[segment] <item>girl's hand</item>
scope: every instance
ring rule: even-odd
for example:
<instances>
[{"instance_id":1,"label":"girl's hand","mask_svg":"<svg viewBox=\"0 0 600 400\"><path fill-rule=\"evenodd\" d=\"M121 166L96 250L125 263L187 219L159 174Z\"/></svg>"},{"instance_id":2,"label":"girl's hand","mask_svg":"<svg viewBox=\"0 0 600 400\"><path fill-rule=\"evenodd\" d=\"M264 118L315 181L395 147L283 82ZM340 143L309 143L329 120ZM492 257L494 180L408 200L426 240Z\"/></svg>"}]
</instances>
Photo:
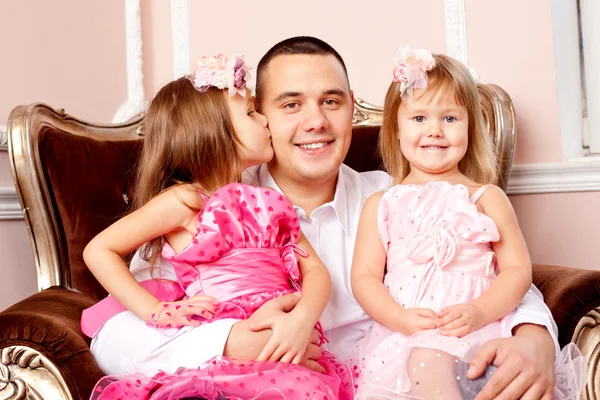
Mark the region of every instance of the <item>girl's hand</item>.
<instances>
[{"instance_id":1,"label":"girl's hand","mask_svg":"<svg viewBox=\"0 0 600 400\"><path fill-rule=\"evenodd\" d=\"M220 302L211 296L199 295L186 300L171 302L159 302L146 322L147 326L162 328L179 328L183 326L199 326L201 321L193 318L198 316L211 320L216 312L216 307Z\"/></svg>"},{"instance_id":2,"label":"girl's hand","mask_svg":"<svg viewBox=\"0 0 600 400\"><path fill-rule=\"evenodd\" d=\"M254 331L259 331L265 329L271 329L272 333L271 337L258 357L256 361L278 361L287 363L298 364L302 362L305 353L308 346L311 341L311 337L314 327L308 325L297 315L293 312L281 314L251 325L250 329Z\"/></svg>"},{"instance_id":3,"label":"girl's hand","mask_svg":"<svg viewBox=\"0 0 600 400\"><path fill-rule=\"evenodd\" d=\"M448 336L455 336L460 338L481 328L486 325L483 311L476 304L459 304L443 308L437 315L438 319L438 327L443 335Z\"/></svg>"},{"instance_id":4,"label":"girl's hand","mask_svg":"<svg viewBox=\"0 0 600 400\"><path fill-rule=\"evenodd\" d=\"M436 329L436 322L437 318L436 314L433 310L425 308L413 308L409 309L402 309L401 320L398 331L399 332L407 336L411 336L413 334L423 330L432 329Z\"/></svg>"}]
</instances>

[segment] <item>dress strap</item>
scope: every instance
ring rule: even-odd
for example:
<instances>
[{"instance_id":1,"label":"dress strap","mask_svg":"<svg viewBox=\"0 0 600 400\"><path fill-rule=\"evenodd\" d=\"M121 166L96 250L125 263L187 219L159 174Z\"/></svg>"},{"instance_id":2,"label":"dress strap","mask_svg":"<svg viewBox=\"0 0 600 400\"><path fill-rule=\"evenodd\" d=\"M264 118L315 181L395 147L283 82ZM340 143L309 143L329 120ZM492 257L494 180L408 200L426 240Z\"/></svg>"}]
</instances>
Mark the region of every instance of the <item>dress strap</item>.
<instances>
[{"instance_id":1,"label":"dress strap","mask_svg":"<svg viewBox=\"0 0 600 400\"><path fill-rule=\"evenodd\" d=\"M200 195L203 200L204 203L206 203L206 201L211 197L207 195L202 192L203 191L198 190L198 194Z\"/></svg>"},{"instance_id":2,"label":"dress strap","mask_svg":"<svg viewBox=\"0 0 600 400\"><path fill-rule=\"evenodd\" d=\"M474 194L470 197L470 201L474 204L476 203L490 185L483 185L473 193Z\"/></svg>"}]
</instances>

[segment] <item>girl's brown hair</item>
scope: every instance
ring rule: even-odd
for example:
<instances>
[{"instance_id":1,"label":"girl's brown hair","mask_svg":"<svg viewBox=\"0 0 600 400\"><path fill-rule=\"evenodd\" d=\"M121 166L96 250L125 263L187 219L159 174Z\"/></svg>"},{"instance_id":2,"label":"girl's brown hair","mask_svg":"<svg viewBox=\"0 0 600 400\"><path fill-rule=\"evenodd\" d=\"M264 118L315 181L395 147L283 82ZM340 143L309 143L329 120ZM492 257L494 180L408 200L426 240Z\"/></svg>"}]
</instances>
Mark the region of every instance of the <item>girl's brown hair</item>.
<instances>
[{"instance_id":1,"label":"girl's brown hair","mask_svg":"<svg viewBox=\"0 0 600 400\"><path fill-rule=\"evenodd\" d=\"M497 162L493 148L493 143L484 121L477 86L466 67L456 60L444 55L434 54L436 65L428 74L428 88L415 91L415 99L425 96L433 100L438 96L453 95L457 105L464 106L467 110L469 122L468 131L468 147L465 155L459 163L459 170L465 175L479 184L495 183L497 172ZM388 89L385 100L383 121L380 133L379 150L386 170L394 178L394 184L400 184L410 172L409 164L402 154L398 137L399 130L398 121L398 111L402 104L400 89L400 84L393 82Z\"/></svg>"},{"instance_id":2,"label":"girl's brown hair","mask_svg":"<svg viewBox=\"0 0 600 400\"><path fill-rule=\"evenodd\" d=\"M137 210L160 193L176 185L191 184L204 193L211 193L223 186L240 178L238 150L239 139L235 134L224 92L211 86L204 94L196 90L188 78L183 77L164 85L152 101L145 117L144 128L144 145L138 166L134 206ZM165 240L159 236L145 245L142 250L142 257L148 260L153 268L161 252Z\"/></svg>"}]
</instances>

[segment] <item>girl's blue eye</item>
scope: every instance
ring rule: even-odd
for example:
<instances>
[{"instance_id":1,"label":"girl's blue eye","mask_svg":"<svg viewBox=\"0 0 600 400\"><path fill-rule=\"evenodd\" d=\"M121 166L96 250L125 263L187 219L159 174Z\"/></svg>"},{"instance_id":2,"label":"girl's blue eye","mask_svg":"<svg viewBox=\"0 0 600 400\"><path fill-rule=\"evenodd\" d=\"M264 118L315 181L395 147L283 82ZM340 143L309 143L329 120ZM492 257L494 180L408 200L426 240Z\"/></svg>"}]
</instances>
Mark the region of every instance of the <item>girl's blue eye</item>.
<instances>
[{"instance_id":1,"label":"girl's blue eye","mask_svg":"<svg viewBox=\"0 0 600 400\"><path fill-rule=\"evenodd\" d=\"M444 116L444 121L450 123L455 121L457 119L454 117L450 116L446 116L445 118Z\"/></svg>"},{"instance_id":2,"label":"girl's blue eye","mask_svg":"<svg viewBox=\"0 0 600 400\"><path fill-rule=\"evenodd\" d=\"M426 119L422 116L417 116L413 118L414 120L414 121L418 122L422 122Z\"/></svg>"}]
</instances>

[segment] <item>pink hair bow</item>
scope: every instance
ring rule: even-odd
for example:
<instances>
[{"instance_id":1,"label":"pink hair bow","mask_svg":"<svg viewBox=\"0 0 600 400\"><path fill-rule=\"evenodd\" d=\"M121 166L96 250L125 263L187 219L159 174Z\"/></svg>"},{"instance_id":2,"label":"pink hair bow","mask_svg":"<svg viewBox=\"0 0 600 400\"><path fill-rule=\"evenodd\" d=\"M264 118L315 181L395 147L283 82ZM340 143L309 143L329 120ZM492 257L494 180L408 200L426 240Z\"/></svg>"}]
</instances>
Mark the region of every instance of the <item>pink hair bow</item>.
<instances>
[{"instance_id":1,"label":"pink hair bow","mask_svg":"<svg viewBox=\"0 0 600 400\"><path fill-rule=\"evenodd\" d=\"M407 47L401 47L399 50L399 57L394 59L395 65L393 71L393 81L400 84L400 92L403 101L408 102L412 101L412 95L413 89L423 89L427 87L428 83L428 79L427 72L432 70L435 66L435 59L431 53L424 49L414 49Z\"/></svg>"},{"instance_id":2,"label":"pink hair bow","mask_svg":"<svg viewBox=\"0 0 600 400\"><path fill-rule=\"evenodd\" d=\"M242 55L237 55L229 57L220 53L219 55L210 57L204 56L198 62L196 72L189 77L196 89L202 92L206 92L210 86L215 87L222 90L227 88L230 97L238 93L244 98L246 94L246 82L250 79L249 68L245 63Z\"/></svg>"}]
</instances>

